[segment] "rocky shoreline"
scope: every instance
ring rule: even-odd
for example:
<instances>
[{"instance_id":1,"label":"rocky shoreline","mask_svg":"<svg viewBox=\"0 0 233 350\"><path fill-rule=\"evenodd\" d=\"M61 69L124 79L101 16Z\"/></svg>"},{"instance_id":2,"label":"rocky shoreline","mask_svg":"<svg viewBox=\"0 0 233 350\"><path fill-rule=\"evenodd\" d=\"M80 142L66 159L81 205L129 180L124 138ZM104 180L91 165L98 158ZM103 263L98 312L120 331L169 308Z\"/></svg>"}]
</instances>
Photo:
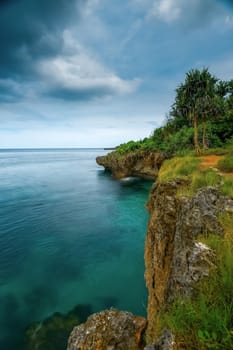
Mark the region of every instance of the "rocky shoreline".
<instances>
[{"instance_id":1,"label":"rocky shoreline","mask_svg":"<svg viewBox=\"0 0 233 350\"><path fill-rule=\"evenodd\" d=\"M204 244L198 241L198 235L206 232L219 236L224 236L224 230L219 220L219 215L229 211L233 213L233 200L222 195L218 188L209 186L198 190L193 196L177 195L180 188L189 185L187 180L177 178L160 183L155 183L151 191L147 207L150 215L148 229L146 237L144 258L146 267L145 278L148 294L147 319L114 309L106 310L88 317L87 322L74 328L70 336L67 350L128 350L177 350L186 348L179 345L174 334L168 329L161 330L158 326L159 314L165 309L177 298L185 299L192 296L198 283L203 279L209 276L216 265L216 257L214 251ZM161 153L155 153L134 152L125 156L117 157L111 154L97 158L97 163L105 167L106 171L111 171L114 177L119 178L130 176L148 176L155 179L165 158Z\"/></svg>"},{"instance_id":2,"label":"rocky shoreline","mask_svg":"<svg viewBox=\"0 0 233 350\"><path fill-rule=\"evenodd\" d=\"M157 176L160 168L162 164L166 157L163 153L159 152L151 152L147 150L141 150L139 151L135 151L120 155L116 152L112 152L104 156L97 157L96 160L97 164L103 166L105 170L110 172L115 178L119 179L131 176L138 176L143 178L150 179L154 180Z\"/></svg>"}]
</instances>

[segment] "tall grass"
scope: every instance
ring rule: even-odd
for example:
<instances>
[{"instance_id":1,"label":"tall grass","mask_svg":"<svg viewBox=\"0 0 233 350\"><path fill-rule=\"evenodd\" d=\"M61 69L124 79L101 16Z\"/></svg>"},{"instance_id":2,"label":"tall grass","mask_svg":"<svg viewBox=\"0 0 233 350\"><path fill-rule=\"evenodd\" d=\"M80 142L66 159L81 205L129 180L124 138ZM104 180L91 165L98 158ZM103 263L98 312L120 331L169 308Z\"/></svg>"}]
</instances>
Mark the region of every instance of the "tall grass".
<instances>
[{"instance_id":1,"label":"tall grass","mask_svg":"<svg viewBox=\"0 0 233 350\"><path fill-rule=\"evenodd\" d=\"M229 196L233 198L233 176L232 178L224 177L223 180L223 185L221 186L221 190L223 194Z\"/></svg>"},{"instance_id":2,"label":"tall grass","mask_svg":"<svg viewBox=\"0 0 233 350\"><path fill-rule=\"evenodd\" d=\"M190 196L194 194L198 189L203 188L209 186L218 186L223 194L229 196L233 198L233 178L220 175L219 173L212 169L200 169L200 161L197 157L189 155L190 156L178 157L174 157L164 162L159 172L158 182L164 182L176 178L186 178L190 180L188 184L179 189L177 195L185 195Z\"/></svg>"},{"instance_id":3,"label":"tall grass","mask_svg":"<svg viewBox=\"0 0 233 350\"><path fill-rule=\"evenodd\" d=\"M200 161L198 158L190 156L186 156L184 157L174 157L171 159L165 161L160 169L159 174L158 181L161 182L167 181L175 178L178 177L186 178L190 176L193 172L198 170L199 168Z\"/></svg>"},{"instance_id":4,"label":"tall grass","mask_svg":"<svg viewBox=\"0 0 233 350\"><path fill-rule=\"evenodd\" d=\"M214 170L210 169L204 169L206 170L199 171L192 174L192 179L191 184L189 190L190 194L194 194L198 189L209 186L215 186L219 185L221 179L220 175L215 172Z\"/></svg>"}]
</instances>

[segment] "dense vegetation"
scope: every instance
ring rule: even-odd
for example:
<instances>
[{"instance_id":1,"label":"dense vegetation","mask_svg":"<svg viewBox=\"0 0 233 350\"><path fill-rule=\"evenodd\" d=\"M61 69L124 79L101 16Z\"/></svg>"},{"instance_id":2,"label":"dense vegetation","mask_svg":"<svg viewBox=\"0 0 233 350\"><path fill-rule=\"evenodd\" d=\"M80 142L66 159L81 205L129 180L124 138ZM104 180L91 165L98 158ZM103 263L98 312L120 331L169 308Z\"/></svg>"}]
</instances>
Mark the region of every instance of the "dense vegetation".
<instances>
[{"instance_id":1,"label":"dense vegetation","mask_svg":"<svg viewBox=\"0 0 233 350\"><path fill-rule=\"evenodd\" d=\"M151 136L139 141L130 141L117 147L116 153L120 154L139 149L159 150L163 151L169 155L186 150L195 150L198 154L202 151L211 148L223 147L229 145L233 145L233 80L227 81L221 81L214 76L206 69L201 70L195 69L186 73L185 81L176 88L176 95L175 100L166 119L165 125L155 130Z\"/></svg>"},{"instance_id":2,"label":"dense vegetation","mask_svg":"<svg viewBox=\"0 0 233 350\"><path fill-rule=\"evenodd\" d=\"M193 196L198 189L208 186L218 187L222 194L233 198L233 179L232 175L233 169L233 80L227 81L221 81L209 73L208 69L202 70L192 70L187 73L184 82L178 86L174 102L163 126L155 130L151 136L137 142L133 141L120 145L113 154L119 156L124 153L139 150L157 150L162 151L169 156L160 169L157 181L162 182L178 177L189 179L178 192L176 196ZM200 236L197 240L208 245L216 254L216 265L210 276L199 283L192 298L186 299L178 299L159 314L159 323L161 330L165 328L171 329L176 338L179 348L192 350L219 349L228 350L233 348L233 213L229 212L219 218L225 233L223 237L211 235L206 232ZM205 155L214 154L215 158L219 159L213 167L204 167L202 162L204 157L195 157L201 153Z\"/></svg>"}]
</instances>

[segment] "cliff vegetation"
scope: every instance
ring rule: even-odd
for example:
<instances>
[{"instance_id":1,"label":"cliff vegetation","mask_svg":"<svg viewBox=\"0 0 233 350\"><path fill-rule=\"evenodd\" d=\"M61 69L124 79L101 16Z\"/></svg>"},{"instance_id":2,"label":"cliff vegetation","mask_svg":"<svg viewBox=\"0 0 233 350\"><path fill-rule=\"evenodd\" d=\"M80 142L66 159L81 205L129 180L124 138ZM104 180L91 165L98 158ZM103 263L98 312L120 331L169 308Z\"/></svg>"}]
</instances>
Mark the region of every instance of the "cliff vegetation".
<instances>
[{"instance_id":1,"label":"cliff vegetation","mask_svg":"<svg viewBox=\"0 0 233 350\"><path fill-rule=\"evenodd\" d=\"M213 75L206 69L201 70L193 69L186 73L185 81L177 87L176 92L175 100L165 120L164 126L156 129L150 137L137 141L130 141L117 147L113 155L117 156L137 150L161 151L171 156L177 153L181 153L195 149L197 154L205 152L210 148L224 148L228 146L233 146L233 80L227 81L220 80Z\"/></svg>"},{"instance_id":2,"label":"cliff vegetation","mask_svg":"<svg viewBox=\"0 0 233 350\"><path fill-rule=\"evenodd\" d=\"M150 137L137 141L130 141L117 147L115 151L104 157L97 158L97 162L118 177L148 174L152 174L157 180L152 188L147 206L150 216L145 245L145 278L148 291L147 321L145 350L176 350L233 349L233 81L220 81L206 69L201 70L193 69L186 74L185 81L177 87L175 99L163 126L155 130ZM139 172L134 170L140 168Z\"/></svg>"},{"instance_id":3,"label":"cliff vegetation","mask_svg":"<svg viewBox=\"0 0 233 350\"><path fill-rule=\"evenodd\" d=\"M163 330L168 328L174 336L175 342L174 349L226 349L233 349L233 204L233 174L230 166L223 166L232 155L227 154L226 156L214 157L210 156L198 157L193 156L175 157L164 162L160 170L154 196L152 191L149 206L151 215L147 239L145 257L147 269L146 276L149 292L148 316L153 318L149 321L148 341L153 342ZM159 254L165 261L162 270L156 272L155 266L151 267L151 261L158 261ZM195 245L203 244L203 251L195 263L192 259ZM160 292L161 286L151 287L150 282L153 278L164 287L162 295ZM189 273L192 269L196 274L189 279ZM161 242L161 231L165 235L167 229L167 233ZM202 270L197 273L196 262ZM154 255L149 255L154 244ZM161 198L165 198L166 206L161 202ZM209 255L205 256L205 249L209 249ZM166 250L161 248L161 244L165 244ZM167 274L167 281L162 280ZM183 259L182 254L187 254Z\"/></svg>"}]
</instances>

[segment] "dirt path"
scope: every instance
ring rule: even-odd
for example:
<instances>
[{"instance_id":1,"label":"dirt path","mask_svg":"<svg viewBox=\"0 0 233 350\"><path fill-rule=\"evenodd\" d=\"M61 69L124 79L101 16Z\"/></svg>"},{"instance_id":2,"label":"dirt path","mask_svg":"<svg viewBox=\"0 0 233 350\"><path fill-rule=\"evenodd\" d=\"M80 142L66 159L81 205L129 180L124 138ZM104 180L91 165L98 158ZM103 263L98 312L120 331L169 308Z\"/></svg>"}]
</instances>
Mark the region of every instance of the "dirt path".
<instances>
[{"instance_id":1,"label":"dirt path","mask_svg":"<svg viewBox=\"0 0 233 350\"><path fill-rule=\"evenodd\" d=\"M199 158L201 161L201 168L204 169L211 168L218 171L217 166L218 161L224 157L225 156L213 155L209 155L207 156L200 156ZM222 175L226 177L229 177L233 178L233 173L225 173L221 172L221 176Z\"/></svg>"}]
</instances>

